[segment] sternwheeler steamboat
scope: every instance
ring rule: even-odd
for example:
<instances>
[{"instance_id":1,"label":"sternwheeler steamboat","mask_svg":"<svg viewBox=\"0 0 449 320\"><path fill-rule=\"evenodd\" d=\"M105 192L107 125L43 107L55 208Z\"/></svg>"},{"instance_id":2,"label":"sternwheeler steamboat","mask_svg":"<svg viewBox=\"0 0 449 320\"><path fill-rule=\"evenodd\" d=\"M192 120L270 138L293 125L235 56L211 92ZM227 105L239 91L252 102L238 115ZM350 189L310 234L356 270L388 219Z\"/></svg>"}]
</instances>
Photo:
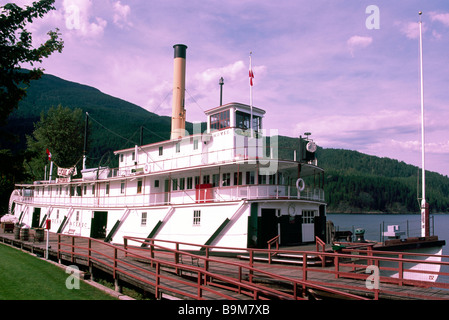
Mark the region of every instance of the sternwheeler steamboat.
<instances>
[{"instance_id":1,"label":"sternwheeler steamboat","mask_svg":"<svg viewBox=\"0 0 449 320\"><path fill-rule=\"evenodd\" d=\"M300 139L300 146L293 146L289 156L280 156L276 135L268 137L262 125L265 111L250 104L230 103L216 107L205 112L207 119L207 131L188 134L185 130L186 112L184 104L186 61L186 45L174 45L174 72L171 140L115 151L119 164L118 168L100 167L81 170L82 178L70 178L70 170L60 170L59 178L17 185L10 198L9 210L21 223L33 228L43 227L50 220L50 232L70 234L103 239L108 242L122 244L124 236L144 237L234 248L251 247L266 247L269 240L277 236L281 245L293 245L314 242L316 236L325 239L326 207L323 188L324 174L315 157L316 145L309 137Z\"/></svg>"}]
</instances>

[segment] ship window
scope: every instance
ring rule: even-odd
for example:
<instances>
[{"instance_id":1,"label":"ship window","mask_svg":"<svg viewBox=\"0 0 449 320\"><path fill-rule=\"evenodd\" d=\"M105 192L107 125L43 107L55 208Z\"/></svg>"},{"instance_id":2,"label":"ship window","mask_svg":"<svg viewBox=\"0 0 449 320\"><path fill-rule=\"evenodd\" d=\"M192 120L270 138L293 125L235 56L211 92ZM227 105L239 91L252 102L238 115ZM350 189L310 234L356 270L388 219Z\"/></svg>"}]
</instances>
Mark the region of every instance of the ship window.
<instances>
[{"instance_id":1,"label":"ship window","mask_svg":"<svg viewBox=\"0 0 449 320\"><path fill-rule=\"evenodd\" d=\"M193 189L193 181L192 177L188 177L187 180L187 189Z\"/></svg>"},{"instance_id":2,"label":"ship window","mask_svg":"<svg viewBox=\"0 0 449 320\"><path fill-rule=\"evenodd\" d=\"M180 142L176 143L176 153L179 153L180 151Z\"/></svg>"},{"instance_id":3,"label":"ship window","mask_svg":"<svg viewBox=\"0 0 449 320\"><path fill-rule=\"evenodd\" d=\"M211 115L210 120L210 125L211 129L215 129L216 130L228 128L230 127L230 111L229 109L219 113Z\"/></svg>"},{"instance_id":4,"label":"ship window","mask_svg":"<svg viewBox=\"0 0 449 320\"><path fill-rule=\"evenodd\" d=\"M213 174L212 177L212 181L213 187L218 187L219 185L219 174Z\"/></svg>"},{"instance_id":5,"label":"ship window","mask_svg":"<svg viewBox=\"0 0 449 320\"><path fill-rule=\"evenodd\" d=\"M76 214L76 221L79 222L80 212L81 211L77 211Z\"/></svg>"},{"instance_id":6,"label":"ship window","mask_svg":"<svg viewBox=\"0 0 449 320\"><path fill-rule=\"evenodd\" d=\"M178 179L173 179L172 182L173 180L172 185L172 190L174 191L178 190Z\"/></svg>"},{"instance_id":7,"label":"ship window","mask_svg":"<svg viewBox=\"0 0 449 320\"><path fill-rule=\"evenodd\" d=\"M124 160L124 154L120 154L120 162L123 162Z\"/></svg>"},{"instance_id":8,"label":"ship window","mask_svg":"<svg viewBox=\"0 0 449 320\"><path fill-rule=\"evenodd\" d=\"M121 186L120 193L123 194L125 193L125 181L121 181Z\"/></svg>"},{"instance_id":9,"label":"ship window","mask_svg":"<svg viewBox=\"0 0 449 320\"><path fill-rule=\"evenodd\" d=\"M236 127L240 128L244 130L250 129L250 123L251 115L240 111L236 111ZM253 128L256 132L257 131L261 129L261 118L258 116L254 116L253 114L253 121L252 130Z\"/></svg>"},{"instance_id":10,"label":"ship window","mask_svg":"<svg viewBox=\"0 0 449 320\"><path fill-rule=\"evenodd\" d=\"M203 184L209 184L210 182L210 175L204 175L203 178Z\"/></svg>"},{"instance_id":11,"label":"ship window","mask_svg":"<svg viewBox=\"0 0 449 320\"><path fill-rule=\"evenodd\" d=\"M193 149L196 150L198 149L198 139L194 139L193 142Z\"/></svg>"},{"instance_id":12,"label":"ship window","mask_svg":"<svg viewBox=\"0 0 449 320\"><path fill-rule=\"evenodd\" d=\"M109 183L106 183L105 191L106 195L109 195L109 186L110 188Z\"/></svg>"},{"instance_id":13,"label":"ship window","mask_svg":"<svg viewBox=\"0 0 449 320\"><path fill-rule=\"evenodd\" d=\"M134 162L135 158L135 152L132 152L132 159Z\"/></svg>"},{"instance_id":14,"label":"ship window","mask_svg":"<svg viewBox=\"0 0 449 320\"><path fill-rule=\"evenodd\" d=\"M302 213L302 223L305 224L309 224L314 223L314 219L316 212L316 210L303 210Z\"/></svg>"},{"instance_id":15,"label":"ship window","mask_svg":"<svg viewBox=\"0 0 449 320\"><path fill-rule=\"evenodd\" d=\"M193 224L194 226L198 226L200 225L201 215L201 210L194 210L193 220Z\"/></svg>"},{"instance_id":16,"label":"ship window","mask_svg":"<svg viewBox=\"0 0 449 320\"><path fill-rule=\"evenodd\" d=\"M95 195L95 185L92 185L92 195Z\"/></svg>"},{"instance_id":17,"label":"ship window","mask_svg":"<svg viewBox=\"0 0 449 320\"><path fill-rule=\"evenodd\" d=\"M137 182L137 192L138 194L142 193L142 179L139 179Z\"/></svg>"},{"instance_id":18,"label":"ship window","mask_svg":"<svg viewBox=\"0 0 449 320\"><path fill-rule=\"evenodd\" d=\"M159 188L159 180L155 180L154 182L154 186L155 188Z\"/></svg>"},{"instance_id":19,"label":"ship window","mask_svg":"<svg viewBox=\"0 0 449 320\"><path fill-rule=\"evenodd\" d=\"M223 173L223 186L230 186L230 177L231 179L230 173Z\"/></svg>"},{"instance_id":20,"label":"ship window","mask_svg":"<svg viewBox=\"0 0 449 320\"><path fill-rule=\"evenodd\" d=\"M185 188L185 178L180 178L179 183L179 188L180 190L184 190Z\"/></svg>"},{"instance_id":21,"label":"ship window","mask_svg":"<svg viewBox=\"0 0 449 320\"><path fill-rule=\"evenodd\" d=\"M162 156L163 154L163 146L160 146L159 149L159 156Z\"/></svg>"},{"instance_id":22,"label":"ship window","mask_svg":"<svg viewBox=\"0 0 449 320\"><path fill-rule=\"evenodd\" d=\"M246 172L246 184L255 184L255 172L253 171L250 171Z\"/></svg>"},{"instance_id":23,"label":"ship window","mask_svg":"<svg viewBox=\"0 0 449 320\"><path fill-rule=\"evenodd\" d=\"M199 176L195 176L195 178L194 183L195 187L200 184L200 177Z\"/></svg>"},{"instance_id":24,"label":"ship window","mask_svg":"<svg viewBox=\"0 0 449 320\"><path fill-rule=\"evenodd\" d=\"M234 185L242 185L242 172L234 172Z\"/></svg>"},{"instance_id":25,"label":"ship window","mask_svg":"<svg viewBox=\"0 0 449 320\"><path fill-rule=\"evenodd\" d=\"M141 215L141 226L146 226L147 222L147 212L142 212Z\"/></svg>"}]
</instances>

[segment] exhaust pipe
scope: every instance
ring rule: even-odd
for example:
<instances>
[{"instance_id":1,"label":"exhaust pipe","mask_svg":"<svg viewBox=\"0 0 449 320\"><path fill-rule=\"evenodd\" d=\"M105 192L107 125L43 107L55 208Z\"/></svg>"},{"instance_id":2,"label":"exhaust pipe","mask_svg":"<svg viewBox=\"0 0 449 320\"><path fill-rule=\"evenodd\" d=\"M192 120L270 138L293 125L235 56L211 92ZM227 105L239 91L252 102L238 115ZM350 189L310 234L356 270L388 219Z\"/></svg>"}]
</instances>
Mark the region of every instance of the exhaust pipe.
<instances>
[{"instance_id":1,"label":"exhaust pipe","mask_svg":"<svg viewBox=\"0 0 449 320\"><path fill-rule=\"evenodd\" d=\"M173 92L172 117L171 132L171 140L177 139L181 138L185 136L185 122L186 118L185 103L185 86L186 64L186 52L187 46L182 44L177 44L173 46L174 50L174 69Z\"/></svg>"}]
</instances>

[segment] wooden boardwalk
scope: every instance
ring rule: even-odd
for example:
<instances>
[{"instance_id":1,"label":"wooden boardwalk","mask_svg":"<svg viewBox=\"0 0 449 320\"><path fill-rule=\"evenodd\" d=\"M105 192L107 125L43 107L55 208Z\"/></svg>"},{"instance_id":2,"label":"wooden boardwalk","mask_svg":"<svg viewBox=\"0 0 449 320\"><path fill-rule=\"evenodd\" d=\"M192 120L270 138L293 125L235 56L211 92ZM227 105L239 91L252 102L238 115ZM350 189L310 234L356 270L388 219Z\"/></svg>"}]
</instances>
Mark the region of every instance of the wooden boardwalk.
<instances>
[{"instance_id":1,"label":"wooden boardwalk","mask_svg":"<svg viewBox=\"0 0 449 320\"><path fill-rule=\"evenodd\" d=\"M311 299L333 298L350 299L404 299L408 300L435 299L449 300L449 290L397 284L393 283L381 283L378 291L368 289L366 285L368 274L349 266L340 266L336 277L335 266L331 263L326 266L311 266L300 264L270 263L242 258L245 253L219 254L214 251L193 251L179 250L179 246L172 248L159 248L151 246L143 249L139 245L123 247L110 245L101 241L64 235L58 238L58 234L50 233L49 246L49 258L68 265L73 264L84 266L95 276L95 270L101 270L109 274L116 280L117 288L122 284L127 283L154 294L157 299L214 300ZM5 233L0 232L0 242L45 256L46 241L37 242L32 232L28 241L17 239L13 233ZM351 274L351 278L344 276Z\"/></svg>"}]
</instances>

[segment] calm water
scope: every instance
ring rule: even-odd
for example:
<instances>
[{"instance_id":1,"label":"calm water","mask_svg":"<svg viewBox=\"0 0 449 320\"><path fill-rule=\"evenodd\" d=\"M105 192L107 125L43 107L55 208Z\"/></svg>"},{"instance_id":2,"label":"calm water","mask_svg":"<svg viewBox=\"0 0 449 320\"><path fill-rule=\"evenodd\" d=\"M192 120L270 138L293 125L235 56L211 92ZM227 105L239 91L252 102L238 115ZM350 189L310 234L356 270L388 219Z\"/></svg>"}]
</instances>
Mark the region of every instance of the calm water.
<instances>
[{"instance_id":1,"label":"calm water","mask_svg":"<svg viewBox=\"0 0 449 320\"><path fill-rule=\"evenodd\" d=\"M387 225L400 225L400 230L406 232L405 236L417 237L421 235L420 224L420 214L411 215L407 214L327 214L327 220L331 220L339 231L348 230L353 232L357 228L361 228L365 229L365 239L377 241L382 241L381 234L382 228L387 231ZM446 244L443 248L442 255L449 255L449 214L430 215L430 234L438 236L440 240L445 240ZM445 276L440 276L437 281L442 282L449 283L449 277ZM449 266L442 266L440 271L449 273ZM442 261L449 262L449 259L443 257Z\"/></svg>"},{"instance_id":2,"label":"calm water","mask_svg":"<svg viewBox=\"0 0 449 320\"><path fill-rule=\"evenodd\" d=\"M363 228L365 231L365 239L377 241L382 241L381 236L382 232L387 230L388 225L400 225L400 230L406 232L406 236L416 237L421 235L420 226L420 214L333 214L327 214L327 219L333 222L336 228L341 231L344 230L348 230L353 232L357 228ZM430 235L437 235L439 239L446 240L446 246L443 247L443 255L449 255L449 215L447 214L430 215Z\"/></svg>"}]
</instances>

